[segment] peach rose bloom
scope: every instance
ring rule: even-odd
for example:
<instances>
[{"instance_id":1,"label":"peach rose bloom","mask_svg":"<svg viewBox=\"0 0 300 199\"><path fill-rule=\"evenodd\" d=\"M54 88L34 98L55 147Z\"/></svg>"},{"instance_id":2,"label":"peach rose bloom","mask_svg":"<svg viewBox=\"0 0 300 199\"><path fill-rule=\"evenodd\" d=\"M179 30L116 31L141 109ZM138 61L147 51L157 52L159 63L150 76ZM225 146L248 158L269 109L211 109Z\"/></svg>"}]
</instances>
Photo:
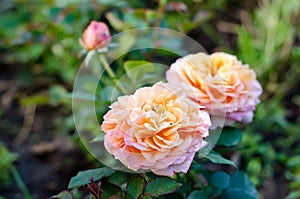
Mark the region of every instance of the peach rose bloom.
<instances>
[{"instance_id":1,"label":"peach rose bloom","mask_svg":"<svg viewBox=\"0 0 300 199\"><path fill-rule=\"evenodd\" d=\"M104 23L93 20L94 21L91 21L89 25L84 31L82 37L82 43L84 47L88 50L93 50L99 48L103 48L107 46L110 43L111 37L108 26Z\"/></svg>"},{"instance_id":2,"label":"peach rose bloom","mask_svg":"<svg viewBox=\"0 0 300 199\"><path fill-rule=\"evenodd\" d=\"M246 65L242 64L235 56L225 53L219 52L208 55L202 53L192 54L180 59L173 63L167 72L166 77L169 83L180 86L185 90L189 98L201 105L205 106L207 111L210 113L213 125L213 128L223 125L225 120L225 125L229 125L236 121L246 123L250 123L253 118L253 112L259 101L258 97L262 94L262 87L256 79L256 73Z\"/></svg>"},{"instance_id":3,"label":"peach rose bloom","mask_svg":"<svg viewBox=\"0 0 300 199\"><path fill-rule=\"evenodd\" d=\"M178 172L187 172L197 151L206 144L203 139L209 134L208 130L211 124L210 118L208 113L200 110L201 107L196 103L186 97L181 89L163 82L159 82L151 87L146 87L138 89L133 95L120 97L109 107L111 108L104 117L101 127L105 134L104 144L108 152L130 169L136 171L140 169L145 170L150 170L159 175L172 176Z\"/></svg>"}]
</instances>

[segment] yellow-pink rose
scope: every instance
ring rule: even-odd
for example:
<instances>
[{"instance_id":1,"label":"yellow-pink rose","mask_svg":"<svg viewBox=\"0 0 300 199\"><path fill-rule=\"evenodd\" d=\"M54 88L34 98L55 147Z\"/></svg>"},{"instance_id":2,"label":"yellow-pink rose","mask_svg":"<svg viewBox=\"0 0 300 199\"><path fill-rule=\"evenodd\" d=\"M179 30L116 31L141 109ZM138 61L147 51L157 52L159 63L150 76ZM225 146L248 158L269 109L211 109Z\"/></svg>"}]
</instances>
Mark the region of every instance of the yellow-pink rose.
<instances>
[{"instance_id":1,"label":"yellow-pink rose","mask_svg":"<svg viewBox=\"0 0 300 199\"><path fill-rule=\"evenodd\" d=\"M253 112L256 106L259 102L258 98L262 92L262 87L256 79L255 72L246 65L243 65L235 56L228 54L219 52L208 55L201 53L189 55L176 61L167 72L166 76L169 83L180 86L185 90L188 96L199 104L205 106L207 110L211 115L214 126L220 125L222 118L226 115L225 125L230 125L235 121L247 123L251 122L253 117Z\"/></svg>"},{"instance_id":2,"label":"yellow-pink rose","mask_svg":"<svg viewBox=\"0 0 300 199\"><path fill-rule=\"evenodd\" d=\"M105 134L104 143L107 151L129 168L135 171L140 169L145 170L150 170L159 175L171 176L178 172L187 172L195 154L206 143L202 140L209 134L208 130L211 123L208 113L201 110L199 105L186 97L183 93L182 89L166 83L159 82L151 87L146 87L138 89L133 95L119 97L117 101L112 104L108 113L104 116L104 120L101 127Z\"/></svg>"},{"instance_id":3,"label":"yellow-pink rose","mask_svg":"<svg viewBox=\"0 0 300 199\"><path fill-rule=\"evenodd\" d=\"M108 26L104 23L102 22L98 22L94 20L92 21L91 21L89 25L84 31L82 37L82 42L84 47L88 50L92 50L105 47L110 43L111 37Z\"/></svg>"}]
</instances>

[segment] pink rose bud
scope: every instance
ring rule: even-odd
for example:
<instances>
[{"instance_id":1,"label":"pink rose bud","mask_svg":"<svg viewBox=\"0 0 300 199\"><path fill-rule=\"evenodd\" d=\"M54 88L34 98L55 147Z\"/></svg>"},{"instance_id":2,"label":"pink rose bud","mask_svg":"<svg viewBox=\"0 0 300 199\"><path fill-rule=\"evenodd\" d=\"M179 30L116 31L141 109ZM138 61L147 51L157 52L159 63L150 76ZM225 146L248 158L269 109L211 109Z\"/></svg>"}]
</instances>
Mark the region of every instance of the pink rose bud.
<instances>
[{"instance_id":1,"label":"pink rose bud","mask_svg":"<svg viewBox=\"0 0 300 199\"><path fill-rule=\"evenodd\" d=\"M103 48L107 46L110 43L111 37L108 26L104 23L93 20L89 25L84 31L82 37L82 41L84 46L87 50L91 50L99 48Z\"/></svg>"}]
</instances>

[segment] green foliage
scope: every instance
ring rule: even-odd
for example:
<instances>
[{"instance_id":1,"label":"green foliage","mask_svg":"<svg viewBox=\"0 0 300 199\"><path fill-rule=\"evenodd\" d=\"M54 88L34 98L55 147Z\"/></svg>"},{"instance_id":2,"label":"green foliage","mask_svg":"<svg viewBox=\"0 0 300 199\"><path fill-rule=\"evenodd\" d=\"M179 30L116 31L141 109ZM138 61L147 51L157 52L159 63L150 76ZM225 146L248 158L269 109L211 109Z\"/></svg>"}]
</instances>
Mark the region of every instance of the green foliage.
<instances>
[{"instance_id":1,"label":"green foliage","mask_svg":"<svg viewBox=\"0 0 300 199\"><path fill-rule=\"evenodd\" d=\"M223 164L227 165L225 164L230 165L236 167L235 163L230 160L224 158L218 153L214 151L212 151L204 158L206 158L213 163L218 164Z\"/></svg>"},{"instance_id":2,"label":"green foliage","mask_svg":"<svg viewBox=\"0 0 300 199\"><path fill-rule=\"evenodd\" d=\"M102 195L101 193L101 198L106 198L110 197L115 198L113 197L117 198L121 198L122 192L121 188L120 187L116 185L111 183L106 182L101 184L101 188L103 191Z\"/></svg>"},{"instance_id":3,"label":"green foliage","mask_svg":"<svg viewBox=\"0 0 300 199\"><path fill-rule=\"evenodd\" d=\"M72 178L69 184L68 188L73 188L82 186L86 186L95 197L95 193L99 193L101 196L101 198L120 198L123 196L128 199L140 199L155 198L175 191L182 185L170 178L162 177L146 178L140 175L131 174L132 178L128 178L130 175L119 171L115 172L114 170L104 167L101 168L79 172L76 176ZM70 196L70 193L66 192L62 192L53 198L57 197ZM95 181L100 181L99 183L95 183Z\"/></svg>"},{"instance_id":4,"label":"green foliage","mask_svg":"<svg viewBox=\"0 0 300 199\"><path fill-rule=\"evenodd\" d=\"M292 192L286 197L284 198L286 199L296 199L300 197L300 191L299 190L297 191L297 190Z\"/></svg>"},{"instance_id":5,"label":"green foliage","mask_svg":"<svg viewBox=\"0 0 300 199\"><path fill-rule=\"evenodd\" d=\"M26 97L20 100L20 104L23 106L32 105L44 105L49 103L49 99L48 96L46 96L41 94L37 94L32 96Z\"/></svg>"},{"instance_id":6,"label":"green foliage","mask_svg":"<svg viewBox=\"0 0 300 199\"><path fill-rule=\"evenodd\" d=\"M270 4L266 1L262 1L262 6L255 11L253 15L253 24L238 28L239 42L238 40L239 48L240 58L251 65L257 72L259 77L266 76L270 79L270 74L277 75L276 80L279 76L279 73L271 73L275 68L279 71L283 60L287 60L293 48L293 41L295 34L292 27L297 24L297 22L294 17L299 16L300 6L299 1L295 0L291 1L287 4L282 0ZM274 82L268 81L269 84ZM255 27L255 29L251 28Z\"/></svg>"},{"instance_id":7,"label":"green foliage","mask_svg":"<svg viewBox=\"0 0 300 199\"><path fill-rule=\"evenodd\" d=\"M299 165L292 169L288 165L289 160L299 154L299 150L296 140L299 140L299 117L295 116L292 120L288 116L292 110L287 107L299 107L299 102L295 101L299 93L298 89L300 71L299 68L299 62L295 60L300 58L299 49L297 45L299 37L299 25L300 5L299 1L293 0L288 3L282 0L271 2L264 1L251 13L248 20L243 22L242 26L239 26L237 30L238 36L238 54L240 59L249 64L257 73L258 78L262 84L264 91L262 98L262 102L257 108L255 119L253 123L245 129L244 136L242 143L244 150L241 150L245 162L247 162L246 170L253 182L257 185L262 185L265 179L274 177L274 171L275 165L280 165L284 167L285 172L280 171L290 183L291 193L288 195L297 195L298 188L300 184L297 180Z\"/></svg>"},{"instance_id":8,"label":"green foliage","mask_svg":"<svg viewBox=\"0 0 300 199\"><path fill-rule=\"evenodd\" d=\"M144 61L137 60L137 61L132 60L130 61L126 61L124 64L124 68L126 72L126 73L132 81L136 83L138 79L143 78L145 74L154 70L154 67L152 63ZM139 67L145 67L144 70L139 69ZM139 70L134 70L137 68Z\"/></svg>"},{"instance_id":9,"label":"green foliage","mask_svg":"<svg viewBox=\"0 0 300 199\"><path fill-rule=\"evenodd\" d=\"M158 177L160 178L155 178L151 181L148 184L144 193L154 197L158 197L158 196L174 192L177 189L181 186L181 184L176 182L173 180L169 178L163 177Z\"/></svg>"},{"instance_id":10,"label":"green foliage","mask_svg":"<svg viewBox=\"0 0 300 199\"><path fill-rule=\"evenodd\" d=\"M214 186L220 189L225 189L223 193L221 194L220 198L223 199L230 199L234 198L245 199L258 199L258 195L256 190L254 186L246 174L240 171L238 171L229 177L229 175L223 172L217 172L212 175L210 180L213 186Z\"/></svg>"},{"instance_id":11,"label":"green foliage","mask_svg":"<svg viewBox=\"0 0 300 199\"><path fill-rule=\"evenodd\" d=\"M127 193L131 195L134 198L138 198L145 190L146 182L145 178L144 178L141 176L138 175L136 176L129 181L126 188Z\"/></svg>"},{"instance_id":12,"label":"green foliage","mask_svg":"<svg viewBox=\"0 0 300 199\"><path fill-rule=\"evenodd\" d=\"M203 191L192 191L194 192L190 193L187 199L207 199L207 198L204 193Z\"/></svg>"},{"instance_id":13,"label":"green foliage","mask_svg":"<svg viewBox=\"0 0 300 199\"><path fill-rule=\"evenodd\" d=\"M50 101L49 103L54 106L56 106L60 104L66 104L70 103L70 98L67 96L68 94L65 88L59 85L54 85L49 88Z\"/></svg>"},{"instance_id":14,"label":"green foliage","mask_svg":"<svg viewBox=\"0 0 300 199\"><path fill-rule=\"evenodd\" d=\"M51 199L74 199L73 193L69 191L63 191L61 192L57 195L51 197Z\"/></svg>"},{"instance_id":15,"label":"green foliage","mask_svg":"<svg viewBox=\"0 0 300 199\"><path fill-rule=\"evenodd\" d=\"M1 172L0 177L0 184L2 185L6 185L10 183L11 179L11 168L13 165L13 164L17 159L18 155L15 153L10 152L1 142L0 144L0 160L1 158L0 164L0 168Z\"/></svg>"},{"instance_id":16,"label":"green foliage","mask_svg":"<svg viewBox=\"0 0 300 199\"><path fill-rule=\"evenodd\" d=\"M250 180L248 176L244 172L238 171L231 176L230 182L231 180L229 188L233 188L240 189L245 191L250 195L256 197L257 197L258 194L256 189L255 187Z\"/></svg>"},{"instance_id":17,"label":"green foliage","mask_svg":"<svg viewBox=\"0 0 300 199\"><path fill-rule=\"evenodd\" d=\"M102 168L88 170L79 172L76 176L71 179L69 183L68 188L72 188L77 187L84 185L89 184L92 178L95 182L96 181L104 177L107 177L113 174L114 172L115 171L111 169L106 167L102 167Z\"/></svg>"},{"instance_id":18,"label":"green foliage","mask_svg":"<svg viewBox=\"0 0 300 199\"><path fill-rule=\"evenodd\" d=\"M251 182L249 178L246 173L239 171L236 172L231 175L227 174L226 172L220 171L213 172L202 168L194 168L189 173L191 174L196 171L196 175L193 174L189 181L185 182L189 185L191 181L196 181L196 184L192 184L193 188L192 190L184 191L183 193L188 193L186 197L190 199L197 198L201 198L205 199L212 198L229 198L227 199L235 198L234 194L236 194L240 197L237 198L249 198L258 199L258 195L257 191L255 187ZM182 193L182 192L179 188L178 192ZM198 181L197 179L202 179Z\"/></svg>"},{"instance_id":19,"label":"green foliage","mask_svg":"<svg viewBox=\"0 0 300 199\"><path fill-rule=\"evenodd\" d=\"M126 61L124 64L124 68L126 72L126 74L130 80L131 86L131 90L135 91L134 90L140 87L146 83L147 83L147 80L145 76L146 74L154 71L154 66L152 63L144 61L139 61L129 60L131 61Z\"/></svg>"},{"instance_id":20,"label":"green foliage","mask_svg":"<svg viewBox=\"0 0 300 199\"><path fill-rule=\"evenodd\" d=\"M236 188L231 188L225 191L221 198L222 199L230 199L234 198L245 199L254 199L258 198L251 195L244 190L243 190Z\"/></svg>"},{"instance_id":21,"label":"green foliage","mask_svg":"<svg viewBox=\"0 0 300 199\"><path fill-rule=\"evenodd\" d=\"M239 129L231 127L224 127L220 136L218 140L217 145L225 146L228 147L233 146L239 144L242 139L242 133Z\"/></svg>"},{"instance_id":22,"label":"green foliage","mask_svg":"<svg viewBox=\"0 0 300 199\"><path fill-rule=\"evenodd\" d=\"M8 63L14 63L17 59L19 64L21 62L34 77L35 75L46 78L53 78L53 75L57 75L65 81L69 82L73 80L75 75L76 69L75 65L79 65L78 61L75 57L79 49L77 43L73 39L80 36L76 30L78 28L80 28L86 23L87 15L82 7L76 8L70 3L66 8L62 8L54 1L46 3L40 2L26 2L16 1L6 10L1 14L5 22L0 23L0 34L2 39L0 41L0 47L4 52L4 61ZM28 79L23 79L21 80L28 84ZM36 67L29 67L33 62Z\"/></svg>"},{"instance_id":23,"label":"green foliage","mask_svg":"<svg viewBox=\"0 0 300 199\"><path fill-rule=\"evenodd\" d=\"M213 173L213 174L210 178L210 184L215 187L219 189L224 189L228 187L230 183L230 176L226 173L222 171L217 172Z\"/></svg>"},{"instance_id":24,"label":"green foliage","mask_svg":"<svg viewBox=\"0 0 300 199\"><path fill-rule=\"evenodd\" d=\"M18 171L14 166L13 164L18 158L18 154L10 152L2 142L0 142L0 171L1 169L0 176L0 190L3 189L5 190L6 186L11 184L20 189L23 193L23 198L28 199L32 199L32 197L29 192L22 179ZM0 198L5 198L3 197L2 197L0 194ZM14 182L12 179L13 176Z\"/></svg>"}]
</instances>

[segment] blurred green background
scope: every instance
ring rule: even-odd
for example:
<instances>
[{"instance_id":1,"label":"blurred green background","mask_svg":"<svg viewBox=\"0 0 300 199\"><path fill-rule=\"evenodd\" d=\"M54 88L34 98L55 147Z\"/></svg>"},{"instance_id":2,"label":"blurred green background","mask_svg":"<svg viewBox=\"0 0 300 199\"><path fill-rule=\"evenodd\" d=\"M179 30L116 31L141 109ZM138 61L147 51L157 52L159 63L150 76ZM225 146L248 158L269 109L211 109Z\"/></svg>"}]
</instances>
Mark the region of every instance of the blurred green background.
<instances>
[{"instance_id":1,"label":"blurred green background","mask_svg":"<svg viewBox=\"0 0 300 199\"><path fill-rule=\"evenodd\" d=\"M258 0L254 1L220 0L195 0L175 1L163 0L157 1L117 0L0 0L0 62L1 66L0 81L0 197L13 198L24 198L29 195L38 198L48 197L66 188L69 180L78 170L91 168L97 164L81 145L75 130L72 116L70 95L77 70L82 62L81 47L78 42L84 29L92 19L103 21L109 25L112 35L132 28L154 26L169 28L185 33L200 43L208 52L223 51L236 54L238 58L255 70L264 90L260 103L257 108L253 123L243 128L243 139L237 150L230 158L238 158L239 169L246 171L258 189L262 198L280 198L295 199L300 198L300 126L299 122L300 106L300 0Z\"/></svg>"}]
</instances>

